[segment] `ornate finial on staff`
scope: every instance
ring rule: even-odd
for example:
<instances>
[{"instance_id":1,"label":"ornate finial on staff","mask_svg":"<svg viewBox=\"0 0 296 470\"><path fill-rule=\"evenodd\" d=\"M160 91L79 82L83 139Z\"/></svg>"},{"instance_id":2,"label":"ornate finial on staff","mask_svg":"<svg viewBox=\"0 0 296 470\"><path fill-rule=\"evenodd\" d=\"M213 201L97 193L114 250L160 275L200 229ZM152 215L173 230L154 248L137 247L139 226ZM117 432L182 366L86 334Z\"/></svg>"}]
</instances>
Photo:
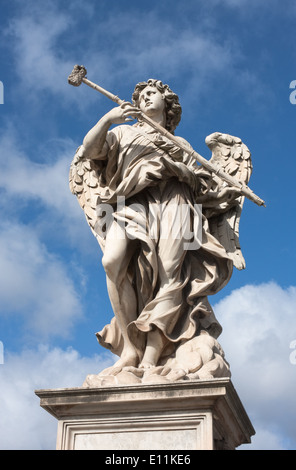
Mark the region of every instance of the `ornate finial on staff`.
<instances>
[{"instance_id":1,"label":"ornate finial on staff","mask_svg":"<svg viewBox=\"0 0 296 470\"><path fill-rule=\"evenodd\" d=\"M121 105L124 101L119 98L118 96L113 94L96 84L92 82L86 78L87 71L85 67L82 65L75 65L71 73L68 78L68 83L76 87L80 86L82 82L91 87L97 91L98 91L119 105Z\"/></svg>"},{"instance_id":2,"label":"ornate finial on staff","mask_svg":"<svg viewBox=\"0 0 296 470\"><path fill-rule=\"evenodd\" d=\"M86 76L87 72L86 68L82 65L75 65L72 72L71 73L68 78L68 83L74 86L80 86Z\"/></svg>"}]
</instances>

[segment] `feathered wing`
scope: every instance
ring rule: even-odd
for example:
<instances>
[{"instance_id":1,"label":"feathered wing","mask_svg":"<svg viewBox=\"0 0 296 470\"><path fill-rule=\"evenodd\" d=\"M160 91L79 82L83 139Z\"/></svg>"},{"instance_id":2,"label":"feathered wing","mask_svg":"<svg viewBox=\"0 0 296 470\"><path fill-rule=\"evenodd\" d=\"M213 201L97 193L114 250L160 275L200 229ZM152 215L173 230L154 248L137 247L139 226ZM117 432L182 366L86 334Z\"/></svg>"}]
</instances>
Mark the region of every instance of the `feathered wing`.
<instances>
[{"instance_id":1,"label":"feathered wing","mask_svg":"<svg viewBox=\"0 0 296 470\"><path fill-rule=\"evenodd\" d=\"M245 144L239 138L217 132L210 135L206 138L206 143L212 152L212 156L210 162L220 167L227 173L242 183L248 184L252 171L251 153ZM246 264L241 249L239 241L239 225L244 201L244 197L242 196L236 200L237 204L233 205L226 202L220 205L207 216L209 223L211 233L222 245L233 261L235 267L240 270L245 268ZM214 190L221 190L226 184L219 177L214 176L213 187Z\"/></svg>"},{"instance_id":2,"label":"feathered wing","mask_svg":"<svg viewBox=\"0 0 296 470\"><path fill-rule=\"evenodd\" d=\"M97 171L98 169L98 163L83 157L83 147L79 147L71 164L69 176L69 184L71 192L76 195L80 205L84 212L87 222L104 252L104 238L102 235L102 230L98 230L98 218L97 209L99 194L99 179Z\"/></svg>"}]
</instances>

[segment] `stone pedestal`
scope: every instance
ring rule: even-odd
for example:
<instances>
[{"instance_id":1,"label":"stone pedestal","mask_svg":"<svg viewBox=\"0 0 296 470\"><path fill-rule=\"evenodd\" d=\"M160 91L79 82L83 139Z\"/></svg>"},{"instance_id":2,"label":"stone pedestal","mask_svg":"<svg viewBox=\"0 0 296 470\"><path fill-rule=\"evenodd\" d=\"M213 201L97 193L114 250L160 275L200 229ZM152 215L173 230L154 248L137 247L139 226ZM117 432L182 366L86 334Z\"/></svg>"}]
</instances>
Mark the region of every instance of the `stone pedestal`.
<instances>
[{"instance_id":1,"label":"stone pedestal","mask_svg":"<svg viewBox=\"0 0 296 470\"><path fill-rule=\"evenodd\" d=\"M81 388L46 390L38 390L34 392L40 397L40 405L58 419L57 449L65 450L199 450L234 449L244 443L249 443L254 430L230 379L212 379L159 384L118 386L95 388Z\"/></svg>"}]
</instances>

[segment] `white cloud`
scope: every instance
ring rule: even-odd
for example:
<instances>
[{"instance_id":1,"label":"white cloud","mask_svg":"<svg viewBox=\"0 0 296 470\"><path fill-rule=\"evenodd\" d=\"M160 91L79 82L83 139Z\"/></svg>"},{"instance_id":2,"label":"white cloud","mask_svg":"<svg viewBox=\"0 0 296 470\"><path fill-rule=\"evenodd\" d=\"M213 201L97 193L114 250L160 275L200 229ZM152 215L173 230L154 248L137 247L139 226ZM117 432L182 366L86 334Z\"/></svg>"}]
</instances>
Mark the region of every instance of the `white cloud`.
<instances>
[{"instance_id":1,"label":"white cloud","mask_svg":"<svg viewBox=\"0 0 296 470\"><path fill-rule=\"evenodd\" d=\"M74 141L68 140L58 140L55 142L46 142L52 149L44 151L45 143L43 145L42 156L47 162L41 162L32 161L22 149L15 135L13 127L3 133L0 139L1 153L1 162L0 187L4 189L10 199L16 197L23 200L30 199L39 201L63 215L67 219L78 218L79 208L77 201L71 193L69 187L69 168L76 149ZM36 147L31 153L38 154L38 150Z\"/></svg>"},{"instance_id":2,"label":"white cloud","mask_svg":"<svg viewBox=\"0 0 296 470\"><path fill-rule=\"evenodd\" d=\"M247 445L240 446L242 450L247 450L250 446L250 449L255 450L287 450L287 444L285 444L284 439L280 437L280 432L277 433L276 431L273 432L269 429L257 427L256 430L256 435L252 438L252 442L251 446Z\"/></svg>"},{"instance_id":3,"label":"white cloud","mask_svg":"<svg viewBox=\"0 0 296 470\"><path fill-rule=\"evenodd\" d=\"M44 244L42 244L32 229L24 225L16 223L3 223L0 229L0 263L1 267L0 278L1 316L14 315L21 316L28 330L42 338L46 338L52 335L67 337L72 328L81 317L82 313L77 287L72 280L68 271L65 266L58 257L49 252Z\"/></svg>"},{"instance_id":4,"label":"white cloud","mask_svg":"<svg viewBox=\"0 0 296 470\"><path fill-rule=\"evenodd\" d=\"M258 427L257 435L254 439L259 445L270 446L259 433L263 430L270 432L273 436L273 445L283 445L286 438L296 445L296 436L294 424L296 418L295 401L296 375L296 366L291 364L290 357L291 352L290 344L296 337L296 287L294 286L285 289L273 282L256 286L248 285L234 291L227 297L219 302L214 308L224 330L220 338L220 342L232 369L232 380L253 423L254 427Z\"/></svg>"},{"instance_id":5,"label":"white cloud","mask_svg":"<svg viewBox=\"0 0 296 470\"><path fill-rule=\"evenodd\" d=\"M56 445L57 420L40 407L39 400L34 391L38 389L77 387L81 386L86 376L91 373L96 373L113 363L113 359L108 353L91 357L81 357L77 351L70 349L65 351L58 348L51 349L46 346L41 346L35 350L25 350L19 354L6 353L4 365L0 365L0 449L5 450L54 450Z\"/></svg>"},{"instance_id":6,"label":"white cloud","mask_svg":"<svg viewBox=\"0 0 296 470\"><path fill-rule=\"evenodd\" d=\"M54 89L61 91L64 88L62 76L68 73L69 65L63 56L56 55L55 47L58 45L58 38L68 29L71 22L71 16L58 12L46 2L43 6L35 7L29 12L24 12L21 6L20 10L21 16L17 16L12 19L6 34L13 39L17 61L17 69L22 79L27 85L35 90Z\"/></svg>"},{"instance_id":7,"label":"white cloud","mask_svg":"<svg viewBox=\"0 0 296 470\"><path fill-rule=\"evenodd\" d=\"M60 238L61 242L69 246L75 246L75 250L81 250L89 256L90 245L89 240L91 232L87 225L83 212L79 205L76 197L70 192L69 183L69 173L70 165L76 149L76 144L70 139L58 139L37 144L30 154L21 149L21 143L12 124L0 134L1 160L0 184L1 196L0 206L3 214L2 218L15 223L19 218L24 219L23 213L30 208L26 221L40 238L48 241L48 237Z\"/></svg>"},{"instance_id":8,"label":"white cloud","mask_svg":"<svg viewBox=\"0 0 296 470\"><path fill-rule=\"evenodd\" d=\"M149 28L143 28L142 22L139 18L139 12L128 12L120 14L120 21L117 15L107 18L101 26L101 32L113 33L112 50L112 60L113 64L112 77L113 81L128 80L132 77L136 77L140 80L151 78L158 78L164 81L169 80L174 80L178 74L176 71L183 71L183 88L186 89L190 86L188 93L194 91L194 97L199 95L201 85L206 86L210 77L214 77L223 71L227 75L231 75L231 71L239 55L238 46L233 47L226 39L220 40L214 36L212 32L205 31L202 26L202 18L198 28L187 27L185 28L166 17L159 15L153 8L149 13L145 12L145 24L149 24ZM128 41L122 42L122 37L128 37Z\"/></svg>"},{"instance_id":9,"label":"white cloud","mask_svg":"<svg viewBox=\"0 0 296 470\"><path fill-rule=\"evenodd\" d=\"M55 335L62 337L67 337L76 323L81 319L83 310L80 304L79 291L79 281L75 286L72 272L61 257L51 252L41 240L43 235L47 240L51 238L51 232L55 234L57 226L69 244L75 237L79 240L83 222L82 213L75 198L70 192L68 181L69 166L74 146L72 142L55 145L58 155L45 164L31 161L19 147L11 129L3 133L0 143L1 147L1 170L0 179L2 215L0 226L0 292L1 302L0 315L21 317L25 323L27 332L45 338ZM25 223L19 221L25 219L22 210L30 203L30 212ZM77 271L78 278L83 282L82 273ZM72 228L77 220L77 230L73 232ZM43 207L40 211L40 202Z\"/></svg>"},{"instance_id":10,"label":"white cloud","mask_svg":"<svg viewBox=\"0 0 296 470\"><path fill-rule=\"evenodd\" d=\"M252 12L260 8L267 8L270 10L278 6L282 5L280 1L278 0L270 0L268 4L263 0L211 0L212 4L217 4L215 5L221 4L226 7L242 10L244 13L246 9L247 9Z\"/></svg>"},{"instance_id":11,"label":"white cloud","mask_svg":"<svg viewBox=\"0 0 296 470\"><path fill-rule=\"evenodd\" d=\"M11 18L9 25L3 32L11 50L19 80L15 89L15 97L21 95L23 99L30 100L31 105L40 106L48 96L45 92L58 96L60 105L64 103L74 105L76 109L81 110L93 100L93 94L85 91L83 85L78 93L67 83L67 78L76 63L81 63L83 57L89 63L95 63L95 71L99 67L101 77L109 76L109 69L108 65L110 61L108 53L100 53L97 41L93 43L88 42L89 31L79 25L82 19L86 19L91 17L95 8L94 4L87 2L72 2L66 9L57 2L36 2L32 0L25 3L19 2L17 14Z\"/></svg>"},{"instance_id":12,"label":"white cloud","mask_svg":"<svg viewBox=\"0 0 296 470\"><path fill-rule=\"evenodd\" d=\"M89 29L80 26L80 19L73 8L66 13L57 8L54 3L48 8L47 2L28 12L26 9L10 23L9 33L12 41L17 70L23 86L27 90L34 91L35 99L40 91L48 90L76 106L83 107L90 103L94 96L92 91L75 91L67 83L67 77L77 61L81 60L88 70L90 79L105 87L111 87L110 91L118 93L123 83L131 82L132 88L136 81L152 78L158 78L164 81L174 81L182 69L183 80L182 87L186 91L184 97L196 100L201 94L206 92L208 81L217 80L218 74L238 85L240 90L243 82L242 71L238 66L242 54L238 40L235 44L228 40L227 34L219 35L204 27L208 20L200 16L198 27L193 28L175 21L168 15L162 16L155 7L149 13L145 11L145 24L150 26L143 28L143 19L137 10L113 10L96 20L97 27ZM252 82L257 80L254 72ZM123 100L131 98L122 96Z\"/></svg>"}]
</instances>

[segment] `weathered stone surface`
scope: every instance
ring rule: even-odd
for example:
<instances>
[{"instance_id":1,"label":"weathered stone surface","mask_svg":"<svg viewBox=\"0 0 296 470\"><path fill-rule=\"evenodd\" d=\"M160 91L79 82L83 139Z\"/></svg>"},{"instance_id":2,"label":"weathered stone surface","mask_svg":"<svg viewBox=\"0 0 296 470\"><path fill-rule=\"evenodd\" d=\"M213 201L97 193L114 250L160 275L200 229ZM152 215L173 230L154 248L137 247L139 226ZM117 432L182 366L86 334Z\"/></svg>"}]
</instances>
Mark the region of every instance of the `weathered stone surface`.
<instances>
[{"instance_id":1,"label":"weathered stone surface","mask_svg":"<svg viewBox=\"0 0 296 470\"><path fill-rule=\"evenodd\" d=\"M249 443L254 430L230 379L211 379L162 384L142 384L126 386L108 386L89 389L79 388L36 391L42 407L58 419L57 449L66 450L88 450L92 449L107 450L195 450L234 449L244 443Z\"/></svg>"}]
</instances>

